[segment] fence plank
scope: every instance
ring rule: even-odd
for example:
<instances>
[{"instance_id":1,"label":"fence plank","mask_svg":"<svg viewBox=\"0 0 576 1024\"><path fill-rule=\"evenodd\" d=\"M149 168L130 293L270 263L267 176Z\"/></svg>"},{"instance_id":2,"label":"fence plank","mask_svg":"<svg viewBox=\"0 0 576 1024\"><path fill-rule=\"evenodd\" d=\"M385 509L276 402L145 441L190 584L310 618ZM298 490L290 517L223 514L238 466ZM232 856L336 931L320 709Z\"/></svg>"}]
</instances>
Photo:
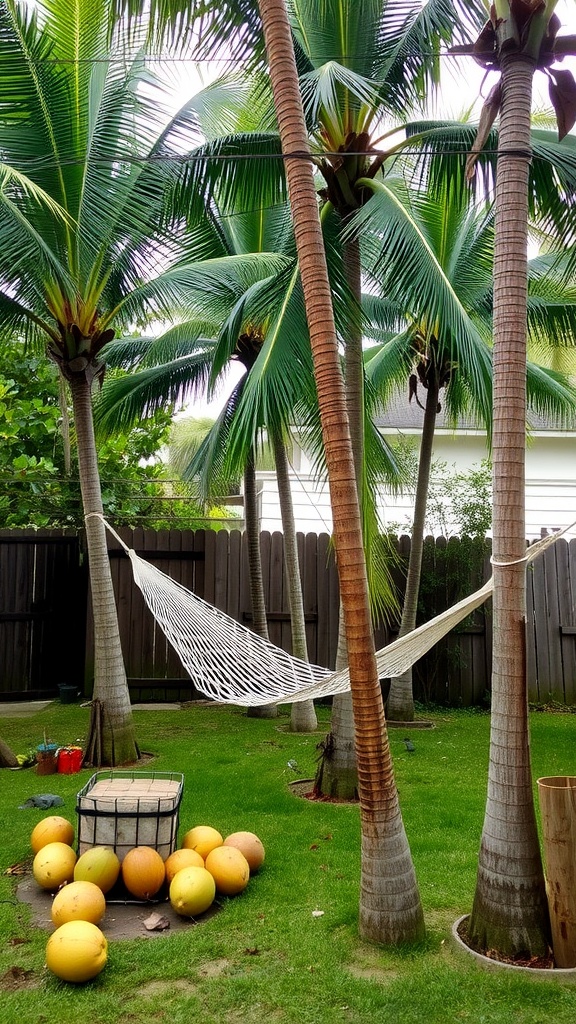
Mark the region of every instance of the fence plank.
<instances>
[{"instance_id":1,"label":"fence plank","mask_svg":"<svg viewBox=\"0 0 576 1024\"><path fill-rule=\"evenodd\" d=\"M232 530L228 535L229 548L228 555L228 596L227 601L228 613L231 617L241 621L241 559L242 555L241 544L242 533L238 530Z\"/></svg>"},{"instance_id":2,"label":"fence plank","mask_svg":"<svg viewBox=\"0 0 576 1024\"><path fill-rule=\"evenodd\" d=\"M284 574L283 551L283 538L281 533L276 531L269 535L269 544L267 548L267 562L265 574L268 580L268 595L266 603L267 610L270 614L268 621L269 640L277 647L284 647L286 640L286 636L281 617L285 610L283 600L283 580ZM264 556L263 558L263 571L264 569Z\"/></svg>"},{"instance_id":3,"label":"fence plank","mask_svg":"<svg viewBox=\"0 0 576 1024\"><path fill-rule=\"evenodd\" d=\"M537 700L542 701L547 701L551 686L549 659L547 627L546 598L546 586L545 563L540 556L533 564L533 597L536 676L536 684Z\"/></svg>"},{"instance_id":4,"label":"fence plank","mask_svg":"<svg viewBox=\"0 0 576 1024\"><path fill-rule=\"evenodd\" d=\"M182 557L182 535L181 530L174 530L167 531L166 537L168 550L170 554L165 571L169 577L183 583L184 575L182 571L188 561ZM168 640L164 638L164 644L166 652L166 660L164 668L166 678L184 678L188 675L183 668L180 658Z\"/></svg>"},{"instance_id":5,"label":"fence plank","mask_svg":"<svg viewBox=\"0 0 576 1024\"><path fill-rule=\"evenodd\" d=\"M333 629L331 622L331 606L330 583L331 577L328 556L330 539L327 534L318 535L317 548L316 572L317 606L318 613L317 634L317 662L320 666L333 667L336 655L331 640Z\"/></svg>"},{"instance_id":6,"label":"fence plank","mask_svg":"<svg viewBox=\"0 0 576 1024\"><path fill-rule=\"evenodd\" d=\"M559 559L562 563L561 584L559 592L561 623L562 627L576 627L576 542L572 540L569 543L562 539L556 543L560 546ZM572 704L576 702L576 635L561 634L561 644L564 687L564 699L567 704Z\"/></svg>"},{"instance_id":7,"label":"fence plank","mask_svg":"<svg viewBox=\"0 0 576 1024\"><path fill-rule=\"evenodd\" d=\"M316 590L314 586L316 574L317 535L298 533L297 538L298 554L303 594L303 607L305 620L306 643L308 660L317 664L316 638L317 626L317 613Z\"/></svg>"},{"instance_id":8,"label":"fence plank","mask_svg":"<svg viewBox=\"0 0 576 1024\"><path fill-rule=\"evenodd\" d=\"M216 607L227 613L228 613L228 585L227 580L229 568L229 534L223 530L215 533L215 560L214 573L215 577L214 588L214 598L213 602Z\"/></svg>"},{"instance_id":9,"label":"fence plank","mask_svg":"<svg viewBox=\"0 0 576 1024\"><path fill-rule=\"evenodd\" d=\"M561 702L564 700L564 688L560 628L561 620L559 600L559 581L557 555L557 550L558 541L556 544L546 550L543 555L545 564L546 584L547 628L550 671L550 693L553 700Z\"/></svg>"}]
</instances>

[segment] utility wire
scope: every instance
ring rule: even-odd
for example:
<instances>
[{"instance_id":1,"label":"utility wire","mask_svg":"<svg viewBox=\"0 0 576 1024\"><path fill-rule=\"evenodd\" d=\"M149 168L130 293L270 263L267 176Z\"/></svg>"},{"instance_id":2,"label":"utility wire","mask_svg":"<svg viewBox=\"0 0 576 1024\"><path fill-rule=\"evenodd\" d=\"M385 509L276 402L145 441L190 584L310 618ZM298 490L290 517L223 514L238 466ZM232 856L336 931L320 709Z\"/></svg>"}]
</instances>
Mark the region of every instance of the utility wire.
<instances>
[{"instance_id":1,"label":"utility wire","mask_svg":"<svg viewBox=\"0 0 576 1024\"><path fill-rule=\"evenodd\" d=\"M218 57L206 58L159 55L145 55L136 57L124 56L116 56L111 54L93 58L66 58L62 57L29 59L26 64L30 66L55 65L85 65L105 63L110 64L146 64L150 63L159 64L193 64L220 65L227 64L245 66L247 62L246 58L229 57L225 58ZM411 57L449 58L454 59L471 56L470 54L452 53L448 51L420 50L413 50L400 54L404 59ZM358 63L363 59L353 54L337 54L325 57L325 64L331 61L340 62L344 60Z\"/></svg>"},{"instance_id":2,"label":"utility wire","mask_svg":"<svg viewBox=\"0 0 576 1024\"><path fill-rule=\"evenodd\" d=\"M426 156L426 148L404 148L398 152L372 149L360 151L297 151L286 153L231 153L152 155L139 157L123 156L117 154L109 158L90 157L89 159L64 158L56 162L52 158L24 157L18 161L18 166L56 169L65 166L84 166L89 162L90 166L129 165L150 165L199 163L268 160L301 160L315 162L327 158L364 157L383 157L387 159L408 156ZM529 150L512 148L503 149L487 148L480 151L479 156L493 155L498 157L513 156L543 159L540 155ZM457 156L467 156L470 151L470 145L455 149L446 148L430 155ZM0 159L3 152L0 148Z\"/></svg>"}]
</instances>

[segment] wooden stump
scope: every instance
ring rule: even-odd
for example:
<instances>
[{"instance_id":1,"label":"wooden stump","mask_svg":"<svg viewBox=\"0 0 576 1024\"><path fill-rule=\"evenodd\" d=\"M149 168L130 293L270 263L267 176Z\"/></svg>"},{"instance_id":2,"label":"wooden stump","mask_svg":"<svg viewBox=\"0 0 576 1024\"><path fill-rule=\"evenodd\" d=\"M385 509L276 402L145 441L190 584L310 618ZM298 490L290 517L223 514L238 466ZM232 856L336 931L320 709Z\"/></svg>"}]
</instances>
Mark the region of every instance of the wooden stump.
<instances>
[{"instance_id":1,"label":"wooden stump","mask_svg":"<svg viewBox=\"0 0 576 1024\"><path fill-rule=\"evenodd\" d=\"M556 966L562 968L576 967L576 777L566 776L538 778L538 790L541 813L546 874L546 884L551 922L553 948Z\"/></svg>"}]
</instances>

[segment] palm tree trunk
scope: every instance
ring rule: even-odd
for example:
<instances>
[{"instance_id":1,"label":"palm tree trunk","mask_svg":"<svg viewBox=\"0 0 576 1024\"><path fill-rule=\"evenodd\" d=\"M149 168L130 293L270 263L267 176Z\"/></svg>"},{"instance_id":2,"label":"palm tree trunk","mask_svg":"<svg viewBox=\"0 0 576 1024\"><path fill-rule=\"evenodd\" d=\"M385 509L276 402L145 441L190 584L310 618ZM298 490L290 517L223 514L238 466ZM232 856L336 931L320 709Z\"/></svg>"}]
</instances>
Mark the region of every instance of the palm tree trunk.
<instances>
[{"instance_id":1,"label":"palm tree trunk","mask_svg":"<svg viewBox=\"0 0 576 1024\"><path fill-rule=\"evenodd\" d=\"M356 738L361 816L362 845L359 925L362 938L393 944L419 939L424 931L423 915L413 865L401 817L385 723L374 648L362 530L344 388L340 367L329 283L311 162L288 154L307 152L307 137L290 29L284 0L259 0L278 124L286 165L286 173L306 311L310 334L334 520L334 536L346 630Z\"/></svg>"},{"instance_id":2,"label":"palm tree trunk","mask_svg":"<svg viewBox=\"0 0 576 1024\"><path fill-rule=\"evenodd\" d=\"M406 635L414 629L416 625L424 540L426 511L433 452L433 445L439 397L439 382L437 368L432 366L426 394L426 401L420 448L410 551L399 637ZM388 719L392 721L414 721L413 670L411 668L400 676L392 679L386 709Z\"/></svg>"},{"instance_id":3,"label":"palm tree trunk","mask_svg":"<svg viewBox=\"0 0 576 1024\"><path fill-rule=\"evenodd\" d=\"M102 727L102 764L111 766L133 763L139 756L122 653L115 600L107 548L105 528L101 517L103 510L92 415L91 386L84 373L70 376L69 383L72 398L77 444L80 483L85 521L94 627L94 685L93 698L103 706ZM87 743L88 748L93 737L89 736Z\"/></svg>"},{"instance_id":4,"label":"palm tree trunk","mask_svg":"<svg viewBox=\"0 0 576 1024\"><path fill-rule=\"evenodd\" d=\"M330 732L320 745L321 754L314 782L314 793L340 801L352 801L358 799L358 776L356 758L353 704L351 692L335 695L332 705Z\"/></svg>"},{"instance_id":5,"label":"palm tree trunk","mask_svg":"<svg viewBox=\"0 0 576 1024\"><path fill-rule=\"evenodd\" d=\"M308 655L302 587L297 546L297 539L287 456L285 446L280 436L273 434L272 439L274 454L284 541L284 559L286 570L291 626L292 654L303 661L308 661ZM292 703L290 729L294 732L314 732L318 724L313 700Z\"/></svg>"},{"instance_id":6,"label":"palm tree trunk","mask_svg":"<svg viewBox=\"0 0 576 1024\"><path fill-rule=\"evenodd\" d=\"M265 640L269 640L263 581L260 542L260 521L258 505L254 454L252 450L244 471L244 493L245 527L247 542L249 584L252 612L252 627L254 632ZM278 712L275 703L248 708L246 716L258 718L276 718Z\"/></svg>"},{"instance_id":7,"label":"palm tree trunk","mask_svg":"<svg viewBox=\"0 0 576 1024\"><path fill-rule=\"evenodd\" d=\"M321 752L314 784L314 792L340 800L355 800L358 796L358 785L352 700L350 693L336 694L333 698L330 731L321 746ZM344 356L345 390L358 495L361 504L363 481L364 449L364 371L361 323L359 317L352 316L348 325ZM343 260L347 280L359 311L361 300L361 263L359 240L352 239L344 245ZM338 647L336 670L344 669L348 662L344 617L340 608Z\"/></svg>"},{"instance_id":8,"label":"palm tree trunk","mask_svg":"<svg viewBox=\"0 0 576 1024\"><path fill-rule=\"evenodd\" d=\"M18 767L18 762L16 757L11 749L5 741L0 736L0 768L5 767L9 768Z\"/></svg>"},{"instance_id":9,"label":"palm tree trunk","mask_svg":"<svg viewBox=\"0 0 576 1024\"><path fill-rule=\"evenodd\" d=\"M494 563L492 706L488 789L475 896L469 927L470 940L478 949L493 949L509 956L546 953L549 945L549 922L534 808L530 760L525 651L525 537L524 504L527 260L528 186L531 98L534 63L515 52L502 57L503 98L500 121L497 180L494 276L494 404L493 472L494 478L493 555Z\"/></svg>"},{"instance_id":10,"label":"palm tree trunk","mask_svg":"<svg viewBox=\"0 0 576 1024\"><path fill-rule=\"evenodd\" d=\"M362 500L364 456L364 403L365 391L362 330L359 310L361 303L361 265L360 244L358 239L354 238L344 244L343 258L345 273L356 307L349 321L346 334L344 354L345 390L357 487L360 504Z\"/></svg>"}]
</instances>

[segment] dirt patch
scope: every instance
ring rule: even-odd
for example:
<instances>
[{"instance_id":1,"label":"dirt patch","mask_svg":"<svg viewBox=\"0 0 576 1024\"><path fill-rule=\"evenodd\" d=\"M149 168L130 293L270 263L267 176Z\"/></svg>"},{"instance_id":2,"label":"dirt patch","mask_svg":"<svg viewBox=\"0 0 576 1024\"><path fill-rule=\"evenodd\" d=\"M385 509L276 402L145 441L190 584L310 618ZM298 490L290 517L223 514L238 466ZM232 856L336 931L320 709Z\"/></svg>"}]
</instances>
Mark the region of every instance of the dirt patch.
<instances>
[{"instance_id":1,"label":"dirt patch","mask_svg":"<svg viewBox=\"0 0 576 1024\"><path fill-rule=\"evenodd\" d=\"M346 967L347 972L357 979L377 982L380 984L393 982L402 976L399 971L388 970L376 965L351 964Z\"/></svg>"},{"instance_id":2,"label":"dirt patch","mask_svg":"<svg viewBox=\"0 0 576 1024\"><path fill-rule=\"evenodd\" d=\"M314 779L296 780L289 784L289 789L292 794L300 798L315 802L319 802L345 806L353 806L358 804L358 799L349 800L333 797L326 795L317 795L314 791Z\"/></svg>"},{"instance_id":3,"label":"dirt patch","mask_svg":"<svg viewBox=\"0 0 576 1024\"><path fill-rule=\"evenodd\" d=\"M177 993L185 995L189 995L194 993L196 989L194 983L185 979L177 979L169 981L157 980L153 981L141 986L138 991L138 995L145 999L152 999L159 996Z\"/></svg>"},{"instance_id":4,"label":"dirt patch","mask_svg":"<svg viewBox=\"0 0 576 1024\"><path fill-rule=\"evenodd\" d=\"M127 900L123 902L107 902L106 914L99 926L109 940L125 940L137 938L153 939L184 931L214 916L220 908L215 902L205 913L194 919L182 917L175 913L168 900L145 903ZM55 931L50 914L53 894L39 888L33 876L28 876L18 885L17 892L18 899L30 906L34 923L39 927L51 931ZM162 930L148 930L144 924L154 910L169 920L169 927Z\"/></svg>"},{"instance_id":5,"label":"dirt patch","mask_svg":"<svg viewBox=\"0 0 576 1024\"><path fill-rule=\"evenodd\" d=\"M28 989L38 988L41 984L41 980L33 970L26 970L19 966L11 966L0 978L0 991L9 992L13 992Z\"/></svg>"},{"instance_id":6,"label":"dirt patch","mask_svg":"<svg viewBox=\"0 0 576 1024\"><path fill-rule=\"evenodd\" d=\"M230 966L230 962L225 958L221 958L208 962L202 965L198 972L201 977L206 978L216 978L223 974Z\"/></svg>"}]
</instances>

